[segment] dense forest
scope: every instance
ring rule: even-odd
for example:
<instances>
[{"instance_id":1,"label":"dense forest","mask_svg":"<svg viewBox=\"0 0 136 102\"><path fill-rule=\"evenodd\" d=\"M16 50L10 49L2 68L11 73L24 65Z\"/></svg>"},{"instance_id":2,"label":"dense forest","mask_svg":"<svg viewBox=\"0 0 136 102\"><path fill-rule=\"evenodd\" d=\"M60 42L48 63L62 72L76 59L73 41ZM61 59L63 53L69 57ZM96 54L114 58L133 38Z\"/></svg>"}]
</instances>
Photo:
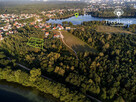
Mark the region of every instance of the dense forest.
<instances>
[{"instance_id":1,"label":"dense forest","mask_svg":"<svg viewBox=\"0 0 136 102\"><path fill-rule=\"evenodd\" d=\"M129 26L128 30L132 32L136 33L136 24L133 24Z\"/></svg>"},{"instance_id":2,"label":"dense forest","mask_svg":"<svg viewBox=\"0 0 136 102\"><path fill-rule=\"evenodd\" d=\"M136 72L135 74L136 66L136 46L135 48L136 42L136 34L115 34L117 33L112 34L100 33L95 30L98 25L104 25L106 22L100 22L92 21L90 22L85 22L81 25L73 26L77 28L70 31L68 31L97 50L97 53L91 52L78 52L78 59L67 49L60 39L53 38L53 32L49 30L50 34L48 38L44 38L44 32L39 28L35 28L32 26L26 26L17 30L20 33L7 36L0 44L1 47L0 62L1 67L0 76L1 79L5 79L8 81L13 81L22 84L22 85L35 87L40 90L53 95L54 97L58 98L62 101L69 102L91 102L85 95L89 95L99 99L105 102L134 102L136 98ZM39 49L28 46L27 43L30 37L34 37L44 39L44 45L43 49ZM31 69L30 73L20 68L16 63L19 63ZM135 31L135 25L131 25L128 29L127 27L126 30ZM53 81L42 78L41 75L47 76ZM8 58L12 59L11 62Z\"/></svg>"},{"instance_id":3,"label":"dense forest","mask_svg":"<svg viewBox=\"0 0 136 102\"><path fill-rule=\"evenodd\" d=\"M22 86L27 86L27 87L29 86L34 87L41 91L42 92L53 95L56 98L60 99L60 101L67 102L90 102L89 99L87 99L85 95L82 94L77 92L78 91L72 91L64 85L59 83L48 80L42 77L41 76L41 69L39 69L33 68L30 72L30 73L22 71L22 69L21 71L17 65L16 66L15 60L10 61L8 60L6 55L4 54L3 50L0 50L0 67L1 65L0 72L0 80L6 80L10 82L14 82L24 85Z\"/></svg>"},{"instance_id":4,"label":"dense forest","mask_svg":"<svg viewBox=\"0 0 136 102\"><path fill-rule=\"evenodd\" d=\"M51 29L46 29L46 32L49 32L49 36L45 38L45 31L42 31L41 28L36 28L31 25L27 25L21 28L17 29L18 33L14 34L5 35L4 40L0 41L0 80L6 80L10 82L15 82L21 84L25 86L35 87L42 92L53 95L56 98L63 102L93 102L97 101L87 96L95 97L103 102L135 102L136 96L136 38L136 24L135 24L121 28L128 31L133 32L133 34L119 33L108 34L106 33L96 31L97 26L102 25L108 26L111 25L103 21L91 21L89 22L84 22L80 25L74 25L70 22L63 22L63 27L69 26L74 29L67 31L72 34L86 43L92 48L94 48L96 52L86 51L87 52L78 51L77 53L78 59L63 43L61 39L57 38L53 38L54 33ZM0 2L0 14L7 13L12 13L16 14L25 13L37 13L40 17L44 19L43 22L47 19L50 19L38 12L51 10L55 9L82 8L87 5L84 3L65 3L61 2L55 4L51 3L34 3L22 4L20 3L17 5L13 3L9 3ZM31 37L42 39L44 40L43 45L43 49L40 49L32 47L27 44ZM112 9L107 10L101 10L98 12L93 12L91 16L104 17L115 17ZM132 10L124 9L125 13L124 13L123 17L136 17L136 12L134 9L128 8ZM76 11L67 11L62 14L56 13L56 17L53 18L61 18L73 15ZM18 20L19 23L29 23L35 20L35 17L23 20ZM27 70L18 65L20 64L30 69L31 70ZM80 11L79 14L83 14L83 11ZM1 25L5 25L1 21ZM80 47L84 49L84 46Z\"/></svg>"},{"instance_id":5,"label":"dense forest","mask_svg":"<svg viewBox=\"0 0 136 102\"><path fill-rule=\"evenodd\" d=\"M86 3L74 2L66 2L68 3L64 2L59 2L53 3L55 2L51 3L53 2L41 2L35 3L37 2L33 3L32 2L30 3L23 3L19 2L21 3L18 3L14 2L16 3L8 2L1 2L0 0L0 14L5 14L3 13L7 14L11 14L12 13L17 14L28 13L33 14L31 13L36 13L40 14L38 13L42 11L47 11L57 9L67 9L71 8L75 9L80 8L82 9L83 8L87 5Z\"/></svg>"},{"instance_id":6,"label":"dense forest","mask_svg":"<svg viewBox=\"0 0 136 102\"><path fill-rule=\"evenodd\" d=\"M74 70L74 63L76 63L76 57L71 54L62 44L58 39L53 39L53 34L50 35L48 39L45 39L44 45L44 49L42 50L28 46L27 44L28 40L30 37L34 37L43 39L44 37L44 32L41 31L41 29L36 29L33 27L26 26L26 27L18 29L19 33L14 35L10 35L1 42L0 47L1 45L0 64L1 68L0 75L0 79L6 79L7 81L11 81L19 83L23 85L28 86L35 87L41 91L52 95L57 98L61 101L70 102L90 102L90 100L82 93L61 83L61 79L64 74ZM31 71L29 72L18 66L17 63L23 64L24 65L31 69ZM42 75L48 76L49 77L53 79L51 81L43 78ZM69 65L71 60L73 60L73 64Z\"/></svg>"},{"instance_id":7,"label":"dense forest","mask_svg":"<svg viewBox=\"0 0 136 102\"><path fill-rule=\"evenodd\" d=\"M124 102L123 100L127 101L128 102L134 102L134 101L136 98L136 92L135 94L136 88L135 89L136 80L135 82L136 75L135 71L136 69L135 64L136 66L135 59L136 59L135 54L136 51L135 46L135 41L136 35L124 34L109 34L99 33L95 31L94 25L97 25L95 26L102 24L102 26L104 22L96 22L92 21L94 22L84 22L82 25L84 26L84 30L81 30L80 28L73 31L73 35L77 36L78 37L92 46L98 49L99 53L100 52L98 56L96 57L95 58L90 65L88 64L86 64L86 68L90 68L87 72L91 73L87 76L91 79L93 79L92 82L94 82L96 87L98 85L100 89L101 90L94 94L96 94L103 100L110 100L112 99L116 101L114 102ZM130 27L128 29L135 32L135 25L130 25ZM84 56L81 56L82 61L83 60L86 58L88 58L87 62L91 56L88 56L84 58ZM91 90L90 90L92 94L93 91ZM97 78L94 77L97 76ZM96 91L96 90L94 91L95 93Z\"/></svg>"}]
</instances>

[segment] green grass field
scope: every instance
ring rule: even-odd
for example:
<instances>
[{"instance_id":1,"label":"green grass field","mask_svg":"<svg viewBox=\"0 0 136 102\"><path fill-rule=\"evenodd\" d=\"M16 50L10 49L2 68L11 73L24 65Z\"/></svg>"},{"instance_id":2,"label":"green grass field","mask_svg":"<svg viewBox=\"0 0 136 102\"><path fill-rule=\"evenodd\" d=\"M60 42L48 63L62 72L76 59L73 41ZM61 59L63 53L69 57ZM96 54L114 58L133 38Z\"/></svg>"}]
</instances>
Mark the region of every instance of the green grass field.
<instances>
[{"instance_id":1,"label":"green grass field","mask_svg":"<svg viewBox=\"0 0 136 102\"><path fill-rule=\"evenodd\" d=\"M77 52L87 52L85 51L90 52L96 52L96 50L89 46L89 45L78 38L64 30L61 31L64 37L64 40L67 44L69 46L74 50Z\"/></svg>"},{"instance_id":2,"label":"green grass field","mask_svg":"<svg viewBox=\"0 0 136 102\"><path fill-rule=\"evenodd\" d=\"M116 33L121 33L130 34L134 34L132 32L122 29L123 28L118 28L110 26L98 26L97 29L98 32L111 33L109 34Z\"/></svg>"}]
</instances>

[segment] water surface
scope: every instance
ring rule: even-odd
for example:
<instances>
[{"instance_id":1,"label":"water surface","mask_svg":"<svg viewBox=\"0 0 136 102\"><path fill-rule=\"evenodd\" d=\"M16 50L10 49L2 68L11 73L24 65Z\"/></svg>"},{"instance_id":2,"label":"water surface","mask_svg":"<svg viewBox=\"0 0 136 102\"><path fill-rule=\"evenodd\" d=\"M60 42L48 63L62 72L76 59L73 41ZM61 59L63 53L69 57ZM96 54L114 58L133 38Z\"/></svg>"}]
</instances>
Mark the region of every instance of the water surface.
<instances>
[{"instance_id":1,"label":"water surface","mask_svg":"<svg viewBox=\"0 0 136 102\"><path fill-rule=\"evenodd\" d=\"M78 16L77 19L75 16L64 19L58 19L54 20L56 19L51 19L48 21L46 22L49 23L53 23L54 25L54 23L58 24L62 24L62 22L66 21L71 22L75 25L80 24L85 21L108 21L115 22L124 23L125 25L136 24L136 18L108 18L110 19L103 18L93 17L90 15L80 15L82 16Z\"/></svg>"},{"instance_id":2,"label":"water surface","mask_svg":"<svg viewBox=\"0 0 136 102\"><path fill-rule=\"evenodd\" d=\"M29 87L25 87L16 83L13 83L9 82L11 83L2 80L1 82L0 80L0 102L57 102L59 101L50 95L48 95L37 90L37 89Z\"/></svg>"}]
</instances>

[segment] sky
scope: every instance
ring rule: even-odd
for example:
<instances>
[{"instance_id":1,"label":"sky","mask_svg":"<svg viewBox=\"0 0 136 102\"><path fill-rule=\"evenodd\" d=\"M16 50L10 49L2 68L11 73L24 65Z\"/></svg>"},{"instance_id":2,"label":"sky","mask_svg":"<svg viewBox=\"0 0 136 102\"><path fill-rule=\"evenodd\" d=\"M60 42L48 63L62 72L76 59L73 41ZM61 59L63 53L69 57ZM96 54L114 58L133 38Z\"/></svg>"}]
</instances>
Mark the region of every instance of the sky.
<instances>
[{"instance_id":1,"label":"sky","mask_svg":"<svg viewBox=\"0 0 136 102\"><path fill-rule=\"evenodd\" d=\"M80 1L80 0L0 0L0 1ZM81 0L81 1L84 1L84 0ZM89 1L89 0L88 0ZM91 0L90 0L91 1Z\"/></svg>"},{"instance_id":2,"label":"sky","mask_svg":"<svg viewBox=\"0 0 136 102\"><path fill-rule=\"evenodd\" d=\"M0 0L1 1L81 1L79 0Z\"/></svg>"}]
</instances>

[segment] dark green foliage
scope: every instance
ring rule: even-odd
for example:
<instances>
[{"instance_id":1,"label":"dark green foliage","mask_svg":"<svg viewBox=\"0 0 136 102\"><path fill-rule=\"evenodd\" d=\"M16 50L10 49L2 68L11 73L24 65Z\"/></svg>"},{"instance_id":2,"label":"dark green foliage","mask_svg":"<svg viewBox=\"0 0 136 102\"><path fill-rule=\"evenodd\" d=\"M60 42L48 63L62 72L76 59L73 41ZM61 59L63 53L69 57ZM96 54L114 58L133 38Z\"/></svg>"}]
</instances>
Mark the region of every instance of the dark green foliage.
<instances>
[{"instance_id":1,"label":"dark green foliage","mask_svg":"<svg viewBox=\"0 0 136 102\"><path fill-rule=\"evenodd\" d=\"M62 9L75 8L73 9L82 8L86 6L86 4L84 3L77 3L79 2L72 3L56 2L57 3L48 2L50 3L44 2L35 3L33 2L34 3L30 2L31 3L27 2L29 3L19 2L11 2L7 1L9 2L4 2L0 1L0 10L1 8L0 14L5 14L3 13L7 14L11 13L18 14L23 13L21 14L26 13L26 14L29 13L36 13L38 14L42 11L48 11L54 9ZM71 13L70 11L69 13Z\"/></svg>"},{"instance_id":2,"label":"dark green foliage","mask_svg":"<svg viewBox=\"0 0 136 102\"><path fill-rule=\"evenodd\" d=\"M85 22L79 26L75 26L77 29L72 30L72 34L76 36L87 43L98 51L97 53L87 52L77 52L79 59L78 61L75 56L69 52L63 44L60 39L53 39L53 32L50 32L49 38L45 39L44 38L44 33L40 29L36 29L33 27L26 27L22 28L24 32L19 32L18 34L10 35L0 43L2 50L4 50L5 54L2 51L0 54L0 64L2 67L0 77L2 79L6 79L9 81L14 81L22 84L26 86L34 86L40 90L47 93L51 94L55 97L60 99L61 101L72 102L88 102L86 99L84 94L90 95L103 101L117 102L121 102L125 101L130 102L134 101L136 97L136 86L135 88L136 80L136 76L135 72L136 68L136 46L135 38L136 40L136 35L132 34L111 34L99 33L95 30L98 25L104 24L104 22L98 22L92 21L94 22ZM27 46L27 42L30 37L33 37L44 39L44 41L44 45L43 49L39 49ZM20 70L12 71L19 68L15 64L15 62L22 64L32 69L29 74ZM56 81L55 82L51 82L40 77L40 75L44 75ZM10 57L17 60L8 60L7 57ZM7 76L11 76L10 78Z\"/></svg>"}]
</instances>

